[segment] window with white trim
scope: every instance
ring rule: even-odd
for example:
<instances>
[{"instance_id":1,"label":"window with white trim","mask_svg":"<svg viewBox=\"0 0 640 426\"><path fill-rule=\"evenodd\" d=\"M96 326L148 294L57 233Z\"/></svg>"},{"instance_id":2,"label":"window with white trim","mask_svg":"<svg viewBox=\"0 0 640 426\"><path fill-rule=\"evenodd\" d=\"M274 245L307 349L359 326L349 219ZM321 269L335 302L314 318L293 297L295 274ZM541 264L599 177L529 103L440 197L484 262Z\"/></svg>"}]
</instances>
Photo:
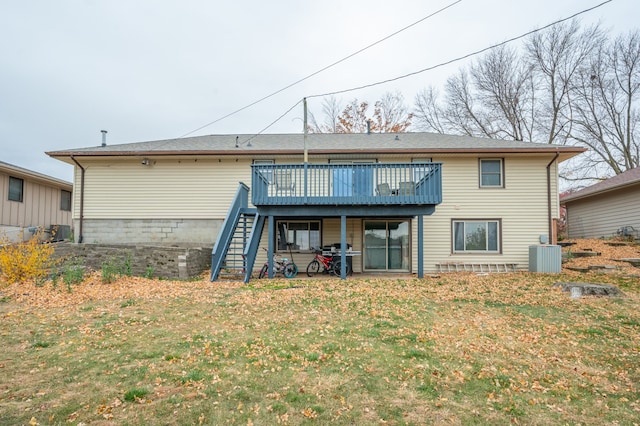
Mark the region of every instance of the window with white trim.
<instances>
[{"instance_id":1,"label":"window with white trim","mask_svg":"<svg viewBox=\"0 0 640 426\"><path fill-rule=\"evenodd\" d=\"M270 169L264 169L262 170L262 174L269 184L273 184L273 169L269 168ZM253 160L253 164L260 165L271 165L275 164L275 160L271 159L266 159L262 160Z\"/></svg>"},{"instance_id":2,"label":"window with white trim","mask_svg":"<svg viewBox=\"0 0 640 426\"><path fill-rule=\"evenodd\" d=\"M504 187L503 168L503 159L479 159L480 179L480 188L495 187Z\"/></svg>"},{"instance_id":3,"label":"window with white trim","mask_svg":"<svg viewBox=\"0 0 640 426\"><path fill-rule=\"evenodd\" d=\"M414 174L414 182L420 182L431 170L431 166L425 166L423 167L419 166L413 166ZM413 158L411 163L432 163L432 158Z\"/></svg>"},{"instance_id":4,"label":"window with white trim","mask_svg":"<svg viewBox=\"0 0 640 426\"><path fill-rule=\"evenodd\" d=\"M276 246L278 251L288 251L287 243L291 244L291 251L309 251L316 247L321 247L320 232L321 228L320 221L277 221L277 237Z\"/></svg>"},{"instance_id":5,"label":"window with white trim","mask_svg":"<svg viewBox=\"0 0 640 426\"><path fill-rule=\"evenodd\" d=\"M501 249L500 247L501 237L501 220L452 220L453 253L499 253Z\"/></svg>"}]
</instances>

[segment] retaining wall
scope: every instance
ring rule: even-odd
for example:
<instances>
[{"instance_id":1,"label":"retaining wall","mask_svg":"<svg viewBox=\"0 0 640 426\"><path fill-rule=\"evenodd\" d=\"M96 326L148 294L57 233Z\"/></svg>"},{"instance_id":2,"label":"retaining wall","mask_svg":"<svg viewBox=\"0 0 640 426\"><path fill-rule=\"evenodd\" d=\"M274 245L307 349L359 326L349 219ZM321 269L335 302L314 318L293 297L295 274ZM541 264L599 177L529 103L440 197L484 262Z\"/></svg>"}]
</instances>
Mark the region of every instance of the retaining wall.
<instances>
[{"instance_id":1,"label":"retaining wall","mask_svg":"<svg viewBox=\"0 0 640 426\"><path fill-rule=\"evenodd\" d=\"M90 244L84 243L80 244L65 242L55 244L54 258L67 258L72 257L78 259L82 265L94 270L101 270L104 263L113 262L122 265L126 259L130 259L131 271L132 275L141 276L152 275L150 276L172 279L187 279L198 276L205 270L210 269L212 247L126 245L122 244Z\"/></svg>"}]
</instances>

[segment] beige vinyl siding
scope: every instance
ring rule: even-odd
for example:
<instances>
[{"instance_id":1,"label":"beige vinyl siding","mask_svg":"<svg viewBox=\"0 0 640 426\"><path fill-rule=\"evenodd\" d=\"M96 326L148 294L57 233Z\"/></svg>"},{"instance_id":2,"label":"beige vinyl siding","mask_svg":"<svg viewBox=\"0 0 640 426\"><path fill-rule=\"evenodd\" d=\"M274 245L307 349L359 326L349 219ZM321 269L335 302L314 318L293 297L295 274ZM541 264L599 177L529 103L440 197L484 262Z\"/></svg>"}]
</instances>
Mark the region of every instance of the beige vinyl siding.
<instances>
[{"instance_id":1,"label":"beige vinyl siding","mask_svg":"<svg viewBox=\"0 0 640 426\"><path fill-rule=\"evenodd\" d=\"M623 226L633 226L636 230L640 229L640 185L632 188L619 190L594 196L583 200L577 200L567 203L567 214L568 238L607 238L616 234L617 229Z\"/></svg>"},{"instance_id":2,"label":"beige vinyl siding","mask_svg":"<svg viewBox=\"0 0 640 426\"><path fill-rule=\"evenodd\" d=\"M432 216L424 216L424 265L426 271L435 270L438 262L475 262L516 263L525 268L528 261L528 246L539 243L540 235L548 235L547 185L546 167L552 159L553 155L493 156L485 158L504 158L504 188L479 188L479 163L477 155L433 155L433 161L443 162L442 175L443 201ZM251 186L251 158L192 159L150 158L150 166L142 166L141 159L121 160L85 160L82 164L86 168L85 183L84 217L87 223L93 219L130 219L136 221L173 218L194 219L224 219L240 182ZM499 254L452 254L452 219L467 220L482 219L501 221L501 250ZM340 241L340 218L326 218L322 224L322 243L329 244ZM362 218L347 218L347 241L357 250L362 250ZM551 169L552 217L558 217L557 182L557 166L554 162ZM411 226L412 250L412 271L417 272L417 223L412 219ZM80 170L76 168L74 199L74 218L79 218L80 194ZM294 258L303 275L312 255L294 253ZM396 156L390 157L378 157L379 162L411 162L412 156ZM276 164L298 163L299 159L288 159L269 157L275 159ZM362 257L354 257L354 270L362 270ZM261 249L255 267L259 268L266 259ZM313 157L312 163L326 164L325 158ZM265 227L261 245L266 248L267 231Z\"/></svg>"},{"instance_id":3,"label":"beige vinyl siding","mask_svg":"<svg viewBox=\"0 0 640 426\"><path fill-rule=\"evenodd\" d=\"M434 270L437 262L455 262L470 263L474 262L517 263L524 268L528 261L528 246L539 243L540 235L548 235L546 166L552 158L537 157L521 158L504 156L505 188L479 188L477 157L454 157L434 158L434 161L443 161L442 176L443 203L437 206L434 215L424 217L424 228L425 270ZM466 220L483 219L501 221L501 252L497 254L452 254L452 219ZM412 266L415 273L417 269L417 222L412 226L413 236ZM557 217L558 208L557 195L552 195L552 214ZM557 194L557 184L555 180L555 165L553 165L551 194Z\"/></svg>"},{"instance_id":4,"label":"beige vinyl siding","mask_svg":"<svg viewBox=\"0 0 640 426\"><path fill-rule=\"evenodd\" d=\"M0 218L0 225L6 226L25 227L35 226L42 227L48 227L51 225L71 225L71 212L60 210L61 196L61 188L47 185L39 182L35 182L26 177L15 175L12 176L23 180L23 202L8 201L9 174L0 173L0 195L1 199Z\"/></svg>"},{"instance_id":5,"label":"beige vinyl siding","mask_svg":"<svg viewBox=\"0 0 640 426\"><path fill-rule=\"evenodd\" d=\"M219 160L193 160L150 159L150 166L143 166L140 160L122 161L113 164L104 161L85 164L85 180L84 219L144 219L181 218L186 219L209 218L224 218L241 180L250 185L251 173L250 160L223 159ZM79 218L80 198L79 189L74 195L74 218ZM76 170L76 188L80 188L80 172Z\"/></svg>"}]
</instances>

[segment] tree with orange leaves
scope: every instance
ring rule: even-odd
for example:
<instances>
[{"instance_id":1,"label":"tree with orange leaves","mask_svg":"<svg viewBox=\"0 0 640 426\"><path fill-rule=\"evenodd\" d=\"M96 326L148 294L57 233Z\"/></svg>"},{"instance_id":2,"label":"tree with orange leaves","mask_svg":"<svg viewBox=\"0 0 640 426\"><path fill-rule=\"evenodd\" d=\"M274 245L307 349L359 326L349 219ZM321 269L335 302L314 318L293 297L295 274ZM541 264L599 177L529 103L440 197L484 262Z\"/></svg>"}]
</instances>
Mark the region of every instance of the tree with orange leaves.
<instances>
[{"instance_id":1,"label":"tree with orange leaves","mask_svg":"<svg viewBox=\"0 0 640 426\"><path fill-rule=\"evenodd\" d=\"M363 133L367 132L388 133L406 132L411 123L413 115L409 112L404 104L404 98L399 92L393 93L387 92L375 103L372 116L368 116L369 103L365 101L352 100L339 114L340 109L339 104L334 97L326 99L323 104L323 111L325 115L325 121L319 125L312 113L309 127L309 131L313 133Z\"/></svg>"}]
</instances>

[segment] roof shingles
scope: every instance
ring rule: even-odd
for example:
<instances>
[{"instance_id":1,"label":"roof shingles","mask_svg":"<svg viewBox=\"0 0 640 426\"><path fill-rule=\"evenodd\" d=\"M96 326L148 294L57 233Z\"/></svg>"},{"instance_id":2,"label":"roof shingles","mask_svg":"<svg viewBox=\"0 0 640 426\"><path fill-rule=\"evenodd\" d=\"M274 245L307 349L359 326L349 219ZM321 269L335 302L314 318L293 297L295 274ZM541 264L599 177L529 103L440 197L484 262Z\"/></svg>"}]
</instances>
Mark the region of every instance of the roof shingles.
<instances>
[{"instance_id":1,"label":"roof shingles","mask_svg":"<svg viewBox=\"0 0 640 426\"><path fill-rule=\"evenodd\" d=\"M416 133L311 134L307 135L307 148L309 153L341 153L364 152L368 153L387 152L520 152L561 153L568 158L583 152L584 148L525 142L416 132ZM212 135L173 139L71 149L47 152L51 157L88 156L165 155L217 155L242 154L249 155L259 153L284 154L303 153L304 143L304 134L263 134L259 135Z\"/></svg>"},{"instance_id":2,"label":"roof shingles","mask_svg":"<svg viewBox=\"0 0 640 426\"><path fill-rule=\"evenodd\" d=\"M640 167L637 167L605 180L570 194L561 197L561 202L567 202L588 197L597 194L622 188L623 187L635 184L640 184Z\"/></svg>"}]
</instances>

